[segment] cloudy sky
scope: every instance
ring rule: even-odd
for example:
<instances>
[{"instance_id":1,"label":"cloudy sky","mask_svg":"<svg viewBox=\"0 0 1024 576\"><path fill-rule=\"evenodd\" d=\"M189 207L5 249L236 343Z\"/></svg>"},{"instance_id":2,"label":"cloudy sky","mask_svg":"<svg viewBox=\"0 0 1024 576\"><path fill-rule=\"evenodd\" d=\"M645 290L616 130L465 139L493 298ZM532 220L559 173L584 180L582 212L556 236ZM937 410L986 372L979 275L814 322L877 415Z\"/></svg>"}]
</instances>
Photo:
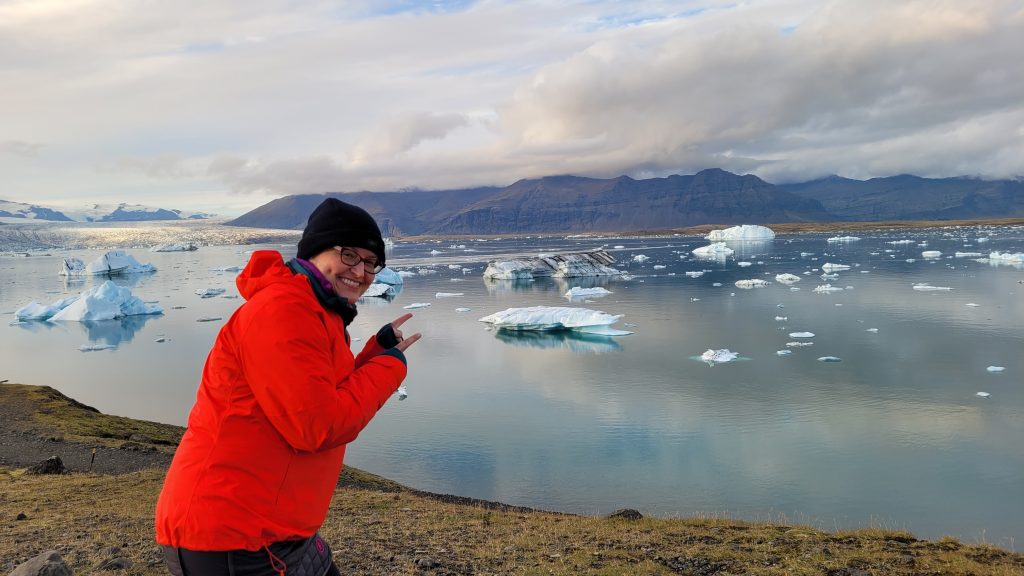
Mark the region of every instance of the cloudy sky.
<instances>
[{"instance_id":1,"label":"cloudy sky","mask_svg":"<svg viewBox=\"0 0 1024 576\"><path fill-rule=\"evenodd\" d=\"M557 174L650 177L717 167L779 183L837 174L858 179L907 173L936 177L960 175L1000 178L1024 176L1024 4L1018 0L864 0L494 1L210 0L183 3L152 0L0 0L0 199L56 206L125 202L236 215L288 193L507 185L519 179Z\"/></svg>"}]
</instances>

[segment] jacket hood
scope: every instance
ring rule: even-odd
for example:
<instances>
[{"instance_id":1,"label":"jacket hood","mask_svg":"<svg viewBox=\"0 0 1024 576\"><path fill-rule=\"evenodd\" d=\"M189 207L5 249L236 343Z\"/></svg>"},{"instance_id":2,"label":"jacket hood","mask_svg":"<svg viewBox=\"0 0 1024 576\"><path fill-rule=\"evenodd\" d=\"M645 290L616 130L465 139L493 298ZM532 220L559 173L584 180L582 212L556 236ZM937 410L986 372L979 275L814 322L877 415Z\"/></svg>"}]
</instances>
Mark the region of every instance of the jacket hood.
<instances>
[{"instance_id":1,"label":"jacket hood","mask_svg":"<svg viewBox=\"0 0 1024 576\"><path fill-rule=\"evenodd\" d=\"M306 279L301 277L297 278L292 270L287 267L280 252L269 250L260 250L253 253L248 263L241 273L236 277L236 285L241 296L247 300L251 299L255 294L268 286L279 283L293 283L298 282L300 286L307 284Z\"/></svg>"}]
</instances>

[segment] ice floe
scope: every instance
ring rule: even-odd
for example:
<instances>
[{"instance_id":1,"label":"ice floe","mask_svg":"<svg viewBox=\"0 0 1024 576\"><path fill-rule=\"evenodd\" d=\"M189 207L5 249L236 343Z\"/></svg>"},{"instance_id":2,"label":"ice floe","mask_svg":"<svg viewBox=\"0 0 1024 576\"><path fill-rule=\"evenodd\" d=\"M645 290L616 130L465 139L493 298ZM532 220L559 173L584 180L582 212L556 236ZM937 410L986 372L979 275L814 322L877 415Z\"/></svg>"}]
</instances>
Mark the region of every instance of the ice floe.
<instances>
[{"instance_id":1,"label":"ice floe","mask_svg":"<svg viewBox=\"0 0 1024 576\"><path fill-rule=\"evenodd\" d=\"M417 303L412 303L405 306L402 308L407 310L416 309L422 309L430 307L432 303L415 302Z\"/></svg>"},{"instance_id":2,"label":"ice floe","mask_svg":"<svg viewBox=\"0 0 1024 576\"><path fill-rule=\"evenodd\" d=\"M639 254L632 257L633 262L642 263L650 259L649 258L649 257L643 254Z\"/></svg>"},{"instance_id":3,"label":"ice floe","mask_svg":"<svg viewBox=\"0 0 1024 576\"><path fill-rule=\"evenodd\" d=\"M101 284L90 288L79 295L62 299L49 306L43 306L33 302L15 312L15 317L20 320L78 321L82 322L108 320L134 315L147 315L162 314L164 309L158 304L148 304L132 294L130 288L120 287L108 280Z\"/></svg>"},{"instance_id":4,"label":"ice floe","mask_svg":"<svg viewBox=\"0 0 1024 576\"><path fill-rule=\"evenodd\" d=\"M221 295L227 290L225 288L221 288L211 287L213 288L196 289L194 293L202 298L209 298Z\"/></svg>"},{"instance_id":5,"label":"ice floe","mask_svg":"<svg viewBox=\"0 0 1024 576\"><path fill-rule=\"evenodd\" d=\"M817 286L813 291L817 293L825 293L843 291L845 288L833 286L827 283L826 284Z\"/></svg>"},{"instance_id":6,"label":"ice floe","mask_svg":"<svg viewBox=\"0 0 1024 576\"><path fill-rule=\"evenodd\" d=\"M495 328L513 331L539 331L572 330L594 334L613 335L626 335L632 332L614 329L609 326L620 320L623 315L614 315L584 308L566 307L537 306L522 308L511 308L480 318L479 321L490 324Z\"/></svg>"},{"instance_id":7,"label":"ice floe","mask_svg":"<svg viewBox=\"0 0 1024 576\"><path fill-rule=\"evenodd\" d=\"M484 279L501 280L532 279L539 277L584 277L621 275L622 272L610 266L616 260L603 250L595 250L586 252L548 255L531 259L514 259L502 261L491 261L483 273Z\"/></svg>"},{"instance_id":8,"label":"ice floe","mask_svg":"<svg viewBox=\"0 0 1024 576\"><path fill-rule=\"evenodd\" d=\"M460 293L444 292L438 292L435 294L435 298L449 298L460 297L464 296L464 293L458 292Z\"/></svg>"},{"instance_id":9,"label":"ice floe","mask_svg":"<svg viewBox=\"0 0 1024 576\"><path fill-rule=\"evenodd\" d=\"M574 299L588 297L602 297L613 293L603 287L584 288L576 286L569 289L563 296L569 299Z\"/></svg>"},{"instance_id":10,"label":"ice floe","mask_svg":"<svg viewBox=\"0 0 1024 576\"><path fill-rule=\"evenodd\" d=\"M841 362L841 358L834 356L823 356L816 359L821 362L834 363Z\"/></svg>"},{"instance_id":11,"label":"ice floe","mask_svg":"<svg viewBox=\"0 0 1024 576\"><path fill-rule=\"evenodd\" d=\"M981 391L980 391L976 393L976 396L983 398L987 398L990 397L990 393Z\"/></svg>"},{"instance_id":12,"label":"ice floe","mask_svg":"<svg viewBox=\"0 0 1024 576\"><path fill-rule=\"evenodd\" d=\"M789 338L798 338L802 339L807 338L811 338L815 337L815 334L811 332L794 332L789 334Z\"/></svg>"},{"instance_id":13,"label":"ice floe","mask_svg":"<svg viewBox=\"0 0 1024 576\"><path fill-rule=\"evenodd\" d=\"M950 287L931 286L927 283L916 283L911 287L917 291L950 291L954 289Z\"/></svg>"},{"instance_id":14,"label":"ice floe","mask_svg":"<svg viewBox=\"0 0 1024 576\"><path fill-rule=\"evenodd\" d=\"M994 263L1009 264L1024 264L1024 253L1008 253L1010 252L1002 253L997 251L989 253L989 261Z\"/></svg>"},{"instance_id":15,"label":"ice floe","mask_svg":"<svg viewBox=\"0 0 1024 576\"><path fill-rule=\"evenodd\" d=\"M984 254L979 252L962 252L958 251L953 254L957 258L977 258L984 257Z\"/></svg>"},{"instance_id":16,"label":"ice floe","mask_svg":"<svg viewBox=\"0 0 1024 576\"><path fill-rule=\"evenodd\" d=\"M775 280L780 283L789 285L801 281L800 277L789 273L784 273L775 276Z\"/></svg>"},{"instance_id":17,"label":"ice floe","mask_svg":"<svg viewBox=\"0 0 1024 576\"><path fill-rule=\"evenodd\" d=\"M1005 369L1005 367L999 366L988 366L986 369L988 372L995 373L1003 372Z\"/></svg>"},{"instance_id":18,"label":"ice floe","mask_svg":"<svg viewBox=\"0 0 1024 576\"><path fill-rule=\"evenodd\" d=\"M775 353L779 356L783 356L792 354L792 350L779 350Z\"/></svg>"},{"instance_id":19,"label":"ice floe","mask_svg":"<svg viewBox=\"0 0 1024 576\"><path fill-rule=\"evenodd\" d=\"M717 350L709 349L701 355L700 359L712 366L717 363L723 363L733 361L738 357L738 353L730 351L729 349L721 349Z\"/></svg>"},{"instance_id":20,"label":"ice floe","mask_svg":"<svg viewBox=\"0 0 1024 576\"><path fill-rule=\"evenodd\" d=\"M736 287L744 289L749 289L768 286L770 283L764 280L760 279L742 279L744 280L739 280L734 283Z\"/></svg>"},{"instance_id":21,"label":"ice floe","mask_svg":"<svg viewBox=\"0 0 1024 576\"><path fill-rule=\"evenodd\" d=\"M758 240L770 240L775 238L775 232L768 227L757 225L748 225L744 224L724 229L718 229L710 231L706 238L711 241L735 241Z\"/></svg>"},{"instance_id":22,"label":"ice floe","mask_svg":"<svg viewBox=\"0 0 1024 576\"><path fill-rule=\"evenodd\" d=\"M843 243L859 241L862 239L860 237L850 236L839 236L835 237L826 238L828 243Z\"/></svg>"},{"instance_id":23,"label":"ice floe","mask_svg":"<svg viewBox=\"0 0 1024 576\"><path fill-rule=\"evenodd\" d=\"M121 250L116 250L108 252L86 265L78 258L64 258L59 275L71 277L102 275L123 275L147 273L157 271L152 264L141 264L132 256Z\"/></svg>"},{"instance_id":24,"label":"ice floe","mask_svg":"<svg viewBox=\"0 0 1024 576\"><path fill-rule=\"evenodd\" d=\"M938 258L942 256L942 252L940 251L930 250L932 251L923 251L921 254L923 258L930 259Z\"/></svg>"},{"instance_id":25,"label":"ice floe","mask_svg":"<svg viewBox=\"0 0 1024 576\"><path fill-rule=\"evenodd\" d=\"M851 266L842 264L838 264L829 262L827 262L821 266L821 269L826 272L833 272L847 270L851 269Z\"/></svg>"},{"instance_id":26,"label":"ice floe","mask_svg":"<svg viewBox=\"0 0 1024 576\"><path fill-rule=\"evenodd\" d=\"M723 258L734 253L734 250L730 248L723 242L716 242L706 246L700 247L692 250L692 254L699 257L710 258Z\"/></svg>"}]
</instances>

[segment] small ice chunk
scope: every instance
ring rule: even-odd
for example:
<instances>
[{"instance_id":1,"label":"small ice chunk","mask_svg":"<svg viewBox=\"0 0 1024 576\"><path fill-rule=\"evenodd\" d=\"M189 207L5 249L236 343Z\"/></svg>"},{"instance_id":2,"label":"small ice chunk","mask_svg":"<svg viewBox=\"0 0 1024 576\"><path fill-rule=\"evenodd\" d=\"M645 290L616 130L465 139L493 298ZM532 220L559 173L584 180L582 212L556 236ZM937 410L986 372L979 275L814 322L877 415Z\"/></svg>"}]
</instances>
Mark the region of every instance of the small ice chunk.
<instances>
[{"instance_id":1,"label":"small ice chunk","mask_svg":"<svg viewBox=\"0 0 1024 576\"><path fill-rule=\"evenodd\" d=\"M207 317L201 317L196 320L198 322L212 322L219 321L223 318L221 317L216 317L211 316Z\"/></svg>"},{"instance_id":2,"label":"small ice chunk","mask_svg":"<svg viewBox=\"0 0 1024 576\"><path fill-rule=\"evenodd\" d=\"M783 356L792 354L792 350L779 350L775 353L779 356Z\"/></svg>"},{"instance_id":3,"label":"small ice chunk","mask_svg":"<svg viewBox=\"0 0 1024 576\"><path fill-rule=\"evenodd\" d=\"M720 282L715 282L711 284L713 285L711 286L716 287L721 287L722 285L722 283Z\"/></svg>"},{"instance_id":4,"label":"small ice chunk","mask_svg":"<svg viewBox=\"0 0 1024 576\"><path fill-rule=\"evenodd\" d=\"M715 242L709 245L697 248L692 251L693 255L701 257L719 258L723 258L734 253L734 251L723 242Z\"/></svg>"},{"instance_id":5,"label":"small ice chunk","mask_svg":"<svg viewBox=\"0 0 1024 576\"><path fill-rule=\"evenodd\" d=\"M923 258L932 259L941 257L942 252L940 251L929 250L931 251L923 251L921 255Z\"/></svg>"},{"instance_id":6,"label":"small ice chunk","mask_svg":"<svg viewBox=\"0 0 1024 576\"><path fill-rule=\"evenodd\" d=\"M990 393L981 391L980 391L976 393L976 397L986 398L990 397Z\"/></svg>"},{"instance_id":7,"label":"small ice chunk","mask_svg":"<svg viewBox=\"0 0 1024 576\"><path fill-rule=\"evenodd\" d=\"M841 287L835 287L830 284L826 283L827 284L817 286L813 291L817 293L825 293L841 291L844 289Z\"/></svg>"},{"instance_id":8,"label":"small ice chunk","mask_svg":"<svg viewBox=\"0 0 1024 576\"><path fill-rule=\"evenodd\" d=\"M569 299L588 297L602 297L613 293L612 292L602 287L585 288L579 287L572 287L563 296Z\"/></svg>"},{"instance_id":9,"label":"small ice chunk","mask_svg":"<svg viewBox=\"0 0 1024 576\"><path fill-rule=\"evenodd\" d=\"M878 332L878 328L869 328L864 331L872 333L876 333Z\"/></svg>"},{"instance_id":10,"label":"small ice chunk","mask_svg":"<svg viewBox=\"0 0 1024 576\"><path fill-rule=\"evenodd\" d=\"M843 243L859 241L862 239L860 237L850 236L839 236L835 237L826 238L828 243Z\"/></svg>"},{"instance_id":11,"label":"small ice chunk","mask_svg":"<svg viewBox=\"0 0 1024 576\"><path fill-rule=\"evenodd\" d=\"M821 269L826 272L831 272L847 270L851 268L849 265L839 264L827 262L821 266Z\"/></svg>"},{"instance_id":12,"label":"small ice chunk","mask_svg":"<svg viewBox=\"0 0 1024 576\"><path fill-rule=\"evenodd\" d=\"M1005 371L1005 367L999 366L989 366L985 369L991 373L997 373Z\"/></svg>"},{"instance_id":13,"label":"small ice chunk","mask_svg":"<svg viewBox=\"0 0 1024 576\"><path fill-rule=\"evenodd\" d=\"M160 337L156 339L155 338L154 342L159 343L163 343L167 341L167 338L165 337Z\"/></svg>"},{"instance_id":14,"label":"small ice chunk","mask_svg":"<svg viewBox=\"0 0 1024 576\"><path fill-rule=\"evenodd\" d=\"M958 251L953 254L957 258L979 258L984 256L984 254L979 252L962 252Z\"/></svg>"},{"instance_id":15,"label":"small ice chunk","mask_svg":"<svg viewBox=\"0 0 1024 576\"><path fill-rule=\"evenodd\" d=\"M787 342L786 345L788 347L800 347L811 346L815 343L811 342L807 342L793 341L791 342Z\"/></svg>"},{"instance_id":16,"label":"small ice chunk","mask_svg":"<svg viewBox=\"0 0 1024 576\"><path fill-rule=\"evenodd\" d=\"M800 277L793 274L787 273L776 275L775 280L783 284L793 284L800 281Z\"/></svg>"},{"instance_id":17,"label":"small ice chunk","mask_svg":"<svg viewBox=\"0 0 1024 576\"><path fill-rule=\"evenodd\" d=\"M210 271L217 272L239 272L243 269L238 266L225 266L221 267L210 268Z\"/></svg>"},{"instance_id":18,"label":"small ice chunk","mask_svg":"<svg viewBox=\"0 0 1024 576\"><path fill-rule=\"evenodd\" d=\"M831 356L825 356L817 358L819 359L817 360L821 362L832 363L841 362L841 359L839 357Z\"/></svg>"},{"instance_id":19,"label":"small ice chunk","mask_svg":"<svg viewBox=\"0 0 1024 576\"><path fill-rule=\"evenodd\" d=\"M727 349L721 349L717 350L709 349L701 355L701 360L712 366L717 363L723 363L733 361L738 357L738 353L732 352Z\"/></svg>"},{"instance_id":20,"label":"small ice chunk","mask_svg":"<svg viewBox=\"0 0 1024 576\"><path fill-rule=\"evenodd\" d=\"M745 280L739 280L734 283L736 287L744 289L749 289L768 286L770 282L760 279L747 279Z\"/></svg>"},{"instance_id":21,"label":"small ice chunk","mask_svg":"<svg viewBox=\"0 0 1024 576\"><path fill-rule=\"evenodd\" d=\"M639 255L635 255L632 259L633 261L638 263L642 263L650 259L649 258L649 257L643 254L637 254Z\"/></svg>"},{"instance_id":22,"label":"small ice chunk","mask_svg":"<svg viewBox=\"0 0 1024 576\"><path fill-rule=\"evenodd\" d=\"M950 287L946 287L932 286L926 283L917 283L912 286L913 289L919 291L949 291L954 290Z\"/></svg>"},{"instance_id":23,"label":"small ice chunk","mask_svg":"<svg viewBox=\"0 0 1024 576\"><path fill-rule=\"evenodd\" d=\"M432 303L415 302L417 303L412 303L403 307L403 309L421 309L430 307Z\"/></svg>"},{"instance_id":24,"label":"small ice chunk","mask_svg":"<svg viewBox=\"0 0 1024 576\"><path fill-rule=\"evenodd\" d=\"M78 348L81 352L85 352L98 351L110 349L115 349L118 347L116 345L108 344L95 344L93 345L82 345Z\"/></svg>"},{"instance_id":25,"label":"small ice chunk","mask_svg":"<svg viewBox=\"0 0 1024 576\"><path fill-rule=\"evenodd\" d=\"M815 337L815 334L811 332L794 332L789 334L789 338L811 338Z\"/></svg>"},{"instance_id":26,"label":"small ice chunk","mask_svg":"<svg viewBox=\"0 0 1024 576\"><path fill-rule=\"evenodd\" d=\"M206 288L204 289L196 289L194 293L198 295L202 298L209 298L223 294L226 290L223 288Z\"/></svg>"},{"instance_id":27,"label":"small ice chunk","mask_svg":"<svg viewBox=\"0 0 1024 576\"><path fill-rule=\"evenodd\" d=\"M775 321L787 321L788 319L788 317L784 316L776 316L775 319Z\"/></svg>"},{"instance_id":28,"label":"small ice chunk","mask_svg":"<svg viewBox=\"0 0 1024 576\"><path fill-rule=\"evenodd\" d=\"M692 278L696 278L700 277L705 273L702 271L686 271L685 275Z\"/></svg>"},{"instance_id":29,"label":"small ice chunk","mask_svg":"<svg viewBox=\"0 0 1024 576\"><path fill-rule=\"evenodd\" d=\"M979 307L979 304L978 304L972 302L964 304L969 307Z\"/></svg>"},{"instance_id":30,"label":"small ice chunk","mask_svg":"<svg viewBox=\"0 0 1024 576\"><path fill-rule=\"evenodd\" d=\"M443 253L444 252L434 249L430 251L431 256L432 255L438 255Z\"/></svg>"},{"instance_id":31,"label":"small ice chunk","mask_svg":"<svg viewBox=\"0 0 1024 576\"><path fill-rule=\"evenodd\" d=\"M435 298L444 298L459 297L464 296L464 293L437 292L435 295Z\"/></svg>"},{"instance_id":32,"label":"small ice chunk","mask_svg":"<svg viewBox=\"0 0 1024 576\"><path fill-rule=\"evenodd\" d=\"M748 261L740 261L736 264L740 267L748 267L752 265L752 263Z\"/></svg>"},{"instance_id":33,"label":"small ice chunk","mask_svg":"<svg viewBox=\"0 0 1024 576\"><path fill-rule=\"evenodd\" d=\"M455 312L462 313L468 312L472 310L469 308L464 307L460 307L455 309Z\"/></svg>"},{"instance_id":34,"label":"small ice chunk","mask_svg":"<svg viewBox=\"0 0 1024 576\"><path fill-rule=\"evenodd\" d=\"M398 387L395 393L398 395L398 400L405 400L408 396L406 386L403 384Z\"/></svg>"},{"instance_id":35,"label":"small ice chunk","mask_svg":"<svg viewBox=\"0 0 1024 576\"><path fill-rule=\"evenodd\" d=\"M654 264L653 269L658 270L666 268L666 266L664 265L655 265Z\"/></svg>"}]
</instances>

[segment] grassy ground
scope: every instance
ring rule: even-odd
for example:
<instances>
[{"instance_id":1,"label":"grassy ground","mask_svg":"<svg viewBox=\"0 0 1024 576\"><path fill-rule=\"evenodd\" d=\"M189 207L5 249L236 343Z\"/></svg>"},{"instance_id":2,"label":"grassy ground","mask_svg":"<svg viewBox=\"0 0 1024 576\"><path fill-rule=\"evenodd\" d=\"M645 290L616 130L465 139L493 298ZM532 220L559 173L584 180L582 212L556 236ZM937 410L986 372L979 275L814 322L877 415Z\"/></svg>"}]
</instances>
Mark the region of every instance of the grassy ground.
<instances>
[{"instance_id":1,"label":"grassy ground","mask_svg":"<svg viewBox=\"0 0 1024 576\"><path fill-rule=\"evenodd\" d=\"M344 574L644 574L737 574L854 576L892 574L1024 575L1024 556L986 545L967 545L952 539L922 541L905 532L875 529L832 533L801 526L741 522L725 519L642 519L604 518L549 513L423 493L357 470L346 469L321 533L333 546L336 561ZM19 563L46 550L57 549L77 574L94 572L104 562L119 561L123 574L165 574L161 558L153 539L153 510L165 471L161 467L114 475L78 473L55 476L32 475L10 467L0 469L0 571L8 572ZM0 404L17 405L43 434L81 435L85 429L109 438L116 433L101 426L95 412L41 389L0 385ZM132 427L127 419L115 419L111 425ZM38 390L39 403L28 399Z\"/></svg>"}]
</instances>

